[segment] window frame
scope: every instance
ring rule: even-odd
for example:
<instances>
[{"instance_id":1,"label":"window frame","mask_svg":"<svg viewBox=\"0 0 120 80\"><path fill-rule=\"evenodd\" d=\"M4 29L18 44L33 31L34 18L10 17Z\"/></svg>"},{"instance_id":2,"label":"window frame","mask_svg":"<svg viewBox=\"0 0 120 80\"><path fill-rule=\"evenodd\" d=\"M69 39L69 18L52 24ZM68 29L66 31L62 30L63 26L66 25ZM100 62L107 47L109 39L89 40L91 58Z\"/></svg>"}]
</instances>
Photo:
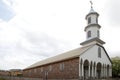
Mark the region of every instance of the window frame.
<instances>
[{"instance_id":1,"label":"window frame","mask_svg":"<svg viewBox=\"0 0 120 80\"><path fill-rule=\"evenodd\" d=\"M40 68L41 72L43 72L43 67Z\"/></svg>"},{"instance_id":2,"label":"window frame","mask_svg":"<svg viewBox=\"0 0 120 80\"><path fill-rule=\"evenodd\" d=\"M91 17L88 17L88 24L92 23L91 22Z\"/></svg>"},{"instance_id":3,"label":"window frame","mask_svg":"<svg viewBox=\"0 0 120 80\"><path fill-rule=\"evenodd\" d=\"M62 71L64 70L64 63L60 63L59 67L61 72Z\"/></svg>"},{"instance_id":4,"label":"window frame","mask_svg":"<svg viewBox=\"0 0 120 80\"><path fill-rule=\"evenodd\" d=\"M98 57L101 58L101 49L102 48L98 47Z\"/></svg>"},{"instance_id":5,"label":"window frame","mask_svg":"<svg viewBox=\"0 0 120 80\"><path fill-rule=\"evenodd\" d=\"M52 65L49 66L49 71L52 71Z\"/></svg>"},{"instance_id":6,"label":"window frame","mask_svg":"<svg viewBox=\"0 0 120 80\"><path fill-rule=\"evenodd\" d=\"M88 31L87 33L87 37L90 38L91 36L91 31Z\"/></svg>"},{"instance_id":7,"label":"window frame","mask_svg":"<svg viewBox=\"0 0 120 80\"><path fill-rule=\"evenodd\" d=\"M98 25L98 17L96 17L96 22Z\"/></svg>"},{"instance_id":8,"label":"window frame","mask_svg":"<svg viewBox=\"0 0 120 80\"><path fill-rule=\"evenodd\" d=\"M98 29L97 31L97 37L99 38L100 37L100 33Z\"/></svg>"}]
</instances>

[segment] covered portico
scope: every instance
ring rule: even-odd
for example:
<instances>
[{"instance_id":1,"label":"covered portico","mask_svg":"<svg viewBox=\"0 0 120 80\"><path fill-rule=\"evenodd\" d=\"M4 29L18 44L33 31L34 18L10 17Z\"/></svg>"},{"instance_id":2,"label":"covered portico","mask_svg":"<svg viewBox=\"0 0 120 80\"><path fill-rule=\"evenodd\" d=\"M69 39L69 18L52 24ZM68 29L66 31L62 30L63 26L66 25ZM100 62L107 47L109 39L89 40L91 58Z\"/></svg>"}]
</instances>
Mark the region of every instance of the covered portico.
<instances>
[{"instance_id":1,"label":"covered portico","mask_svg":"<svg viewBox=\"0 0 120 80\"><path fill-rule=\"evenodd\" d=\"M103 79L111 77L113 75L109 72L112 72L111 69L112 71L111 66L110 64L107 64L103 62L91 61L87 59L84 59L80 58L79 74L81 80L88 80L99 79Z\"/></svg>"}]
</instances>

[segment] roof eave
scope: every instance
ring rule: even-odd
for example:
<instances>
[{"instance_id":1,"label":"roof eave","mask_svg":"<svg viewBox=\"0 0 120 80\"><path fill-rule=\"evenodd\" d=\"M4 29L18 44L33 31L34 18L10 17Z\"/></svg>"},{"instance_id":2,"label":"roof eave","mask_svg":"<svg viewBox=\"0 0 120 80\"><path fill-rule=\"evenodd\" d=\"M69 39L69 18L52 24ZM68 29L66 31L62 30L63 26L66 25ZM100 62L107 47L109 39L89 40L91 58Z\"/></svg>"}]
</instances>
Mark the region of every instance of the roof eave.
<instances>
[{"instance_id":1,"label":"roof eave","mask_svg":"<svg viewBox=\"0 0 120 80\"><path fill-rule=\"evenodd\" d=\"M89 43L95 41L99 42L100 44L104 44L106 43L97 37L83 42L81 43L80 44L80 45L84 45Z\"/></svg>"},{"instance_id":2,"label":"roof eave","mask_svg":"<svg viewBox=\"0 0 120 80\"><path fill-rule=\"evenodd\" d=\"M84 31L88 30L87 29L87 28L92 27L96 27L100 28L102 27L98 24L95 23L91 24L90 24L85 27Z\"/></svg>"}]
</instances>

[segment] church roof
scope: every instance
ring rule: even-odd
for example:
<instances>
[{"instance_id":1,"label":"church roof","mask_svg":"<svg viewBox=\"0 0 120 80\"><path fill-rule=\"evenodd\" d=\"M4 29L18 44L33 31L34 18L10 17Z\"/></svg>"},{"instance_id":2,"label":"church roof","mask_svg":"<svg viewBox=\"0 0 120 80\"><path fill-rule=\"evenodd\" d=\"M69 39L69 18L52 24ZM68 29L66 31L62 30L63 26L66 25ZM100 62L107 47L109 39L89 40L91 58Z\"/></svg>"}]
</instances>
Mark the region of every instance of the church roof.
<instances>
[{"instance_id":1,"label":"church roof","mask_svg":"<svg viewBox=\"0 0 120 80\"><path fill-rule=\"evenodd\" d=\"M30 66L25 69L24 70L33 68L44 65L57 62L69 59L78 57L83 53L93 46L94 45L90 45L88 46L87 46L79 48L66 52L62 54L60 54L56 56L48 58L44 60L38 62Z\"/></svg>"},{"instance_id":2,"label":"church roof","mask_svg":"<svg viewBox=\"0 0 120 80\"><path fill-rule=\"evenodd\" d=\"M89 13L94 13L95 12L93 8L91 8Z\"/></svg>"},{"instance_id":3,"label":"church roof","mask_svg":"<svg viewBox=\"0 0 120 80\"><path fill-rule=\"evenodd\" d=\"M88 16L92 14L96 14L98 16L100 15L95 11L94 10L92 7L89 12L86 16L85 18L86 20Z\"/></svg>"},{"instance_id":4,"label":"church roof","mask_svg":"<svg viewBox=\"0 0 120 80\"><path fill-rule=\"evenodd\" d=\"M99 44L104 44L106 43L97 37L90 39L85 41L79 44L82 45L87 44L94 41L101 43Z\"/></svg>"}]
</instances>

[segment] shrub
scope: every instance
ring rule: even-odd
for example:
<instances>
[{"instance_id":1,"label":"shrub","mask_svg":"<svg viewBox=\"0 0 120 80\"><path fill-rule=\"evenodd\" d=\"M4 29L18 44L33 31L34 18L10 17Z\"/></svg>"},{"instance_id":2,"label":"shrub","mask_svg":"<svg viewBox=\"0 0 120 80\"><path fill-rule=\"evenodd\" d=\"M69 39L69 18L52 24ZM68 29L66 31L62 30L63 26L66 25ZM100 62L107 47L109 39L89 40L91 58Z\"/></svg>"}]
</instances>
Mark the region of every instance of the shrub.
<instances>
[{"instance_id":1,"label":"shrub","mask_svg":"<svg viewBox=\"0 0 120 80\"><path fill-rule=\"evenodd\" d=\"M1 78L0 79L1 80L5 80L7 79Z\"/></svg>"}]
</instances>

